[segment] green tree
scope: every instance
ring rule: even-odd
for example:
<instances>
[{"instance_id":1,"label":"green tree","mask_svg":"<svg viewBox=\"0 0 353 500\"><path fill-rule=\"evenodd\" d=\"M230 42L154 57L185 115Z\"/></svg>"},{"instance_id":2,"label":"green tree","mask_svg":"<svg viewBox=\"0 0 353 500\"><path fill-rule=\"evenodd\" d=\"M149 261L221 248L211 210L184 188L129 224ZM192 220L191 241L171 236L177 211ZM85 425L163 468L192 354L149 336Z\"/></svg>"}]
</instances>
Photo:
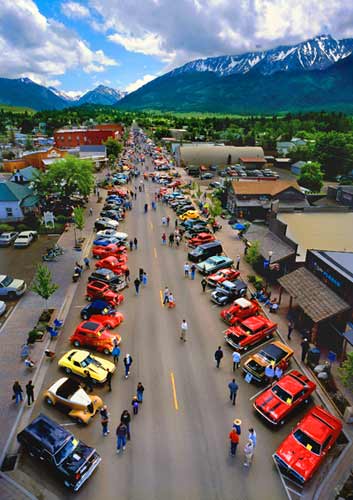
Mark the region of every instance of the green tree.
<instances>
[{"instance_id":1,"label":"green tree","mask_svg":"<svg viewBox=\"0 0 353 500\"><path fill-rule=\"evenodd\" d=\"M10 160L15 159L16 156L14 152L10 150L6 151L5 150L2 154L3 159L5 159Z\"/></svg>"},{"instance_id":2,"label":"green tree","mask_svg":"<svg viewBox=\"0 0 353 500\"><path fill-rule=\"evenodd\" d=\"M353 389L353 352L349 352L346 359L342 364L342 365L339 369L339 374L342 381L345 386L351 389Z\"/></svg>"},{"instance_id":3,"label":"green tree","mask_svg":"<svg viewBox=\"0 0 353 500\"><path fill-rule=\"evenodd\" d=\"M107 157L114 156L114 158L118 158L122 151L123 146L122 145L119 141L110 137L103 143L106 147L106 151Z\"/></svg>"},{"instance_id":4,"label":"green tree","mask_svg":"<svg viewBox=\"0 0 353 500\"><path fill-rule=\"evenodd\" d=\"M325 134L320 134L320 136L316 142L314 149L314 157L322 166L326 178L331 179L335 179L338 174L345 174L353 168L353 144L352 137L348 134L339 133L334 131L331 131Z\"/></svg>"},{"instance_id":5,"label":"green tree","mask_svg":"<svg viewBox=\"0 0 353 500\"><path fill-rule=\"evenodd\" d=\"M324 175L321 169L321 165L317 162L307 162L301 169L301 173L298 182L300 185L308 189L313 192L320 192L323 185L323 179Z\"/></svg>"},{"instance_id":6,"label":"green tree","mask_svg":"<svg viewBox=\"0 0 353 500\"><path fill-rule=\"evenodd\" d=\"M42 264L38 264L37 267L35 276L30 289L36 293L45 300L45 307L47 310L47 301L54 293L59 287L58 285L53 282L50 270L47 266Z\"/></svg>"},{"instance_id":7,"label":"green tree","mask_svg":"<svg viewBox=\"0 0 353 500\"><path fill-rule=\"evenodd\" d=\"M84 210L82 207L76 207L73 212L74 219L75 235L75 245L77 245L77 240L76 229L78 229L81 233L82 231L85 223Z\"/></svg>"},{"instance_id":8,"label":"green tree","mask_svg":"<svg viewBox=\"0 0 353 500\"><path fill-rule=\"evenodd\" d=\"M27 134L25 145L25 149L28 151L32 151L33 149L33 142L31 138Z\"/></svg>"},{"instance_id":9,"label":"green tree","mask_svg":"<svg viewBox=\"0 0 353 500\"><path fill-rule=\"evenodd\" d=\"M260 259L261 255L260 250L260 245L259 241L256 240L251 243L251 245L248 249L245 258L246 262L247 262L254 267L254 265L256 265Z\"/></svg>"}]
</instances>

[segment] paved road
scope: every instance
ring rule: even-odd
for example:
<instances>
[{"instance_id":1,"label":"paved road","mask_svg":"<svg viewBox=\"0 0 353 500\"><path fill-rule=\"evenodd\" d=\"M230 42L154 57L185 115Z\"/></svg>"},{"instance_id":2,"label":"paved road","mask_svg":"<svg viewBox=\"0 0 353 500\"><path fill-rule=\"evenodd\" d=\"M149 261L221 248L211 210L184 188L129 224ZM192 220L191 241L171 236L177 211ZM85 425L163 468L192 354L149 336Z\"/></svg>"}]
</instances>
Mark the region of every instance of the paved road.
<instances>
[{"instance_id":1,"label":"paved road","mask_svg":"<svg viewBox=\"0 0 353 500\"><path fill-rule=\"evenodd\" d=\"M134 360L131 376L128 380L124 379L121 365L113 380L113 393L108 393L104 387L97 390L108 405L111 413L111 435L103 439L98 416L87 428L80 428L75 424L68 428L86 442L97 448L102 457L102 464L79 494L93 500L104 494L105 498L160 500L198 499L241 500L253 499L274 500L286 498L270 456L291 427L290 423L277 433L269 429L253 414L250 399L260 388L245 383L239 373L237 377L240 386L236 408L229 404L227 386L232 377L231 364L231 351L224 346L225 358L219 371L214 365L213 354L219 344L224 345L222 332L226 326L218 319L219 309L210 303L208 294L202 294L199 275L193 283L183 278L183 266L186 256L184 249L172 249L161 246L160 237L163 230L160 222L162 215L173 212L164 206L159 206L156 212L143 213L143 204L151 199L149 189L154 192L158 186L150 184L145 193L140 194L134 208L121 228L139 239L140 249L129 254L129 264L133 280L140 266L148 272L149 282L139 297L134 296L133 286L125 291L125 303L121 309L127 319L119 329L123 338L122 352L131 354ZM115 450L115 429L123 409L129 408L137 383L140 379L145 387L145 400L139 414L132 421L132 439L123 455L117 456ZM27 457L22 457L19 467L31 477L33 490L47 488L59 498L75 498ZM83 278L69 314L57 351L59 355L68 349L67 338L78 323L80 307L85 305ZM259 436L253 466L248 471L243 465L243 449L249 425L254 426ZM237 457L232 459L228 454L228 436L233 418L242 418L243 431ZM178 306L172 311L161 306L160 292L166 285L172 289ZM62 423L70 424L70 420L54 409L47 408L39 398L34 413L42 411ZM54 361L48 371L45 383L47 387L62 374ZM188 341L184 344L179 339L179 326L184 316L189 324ZM175 408L170 373L174 375L178 409Z\"/></svg>"}]
</instances>

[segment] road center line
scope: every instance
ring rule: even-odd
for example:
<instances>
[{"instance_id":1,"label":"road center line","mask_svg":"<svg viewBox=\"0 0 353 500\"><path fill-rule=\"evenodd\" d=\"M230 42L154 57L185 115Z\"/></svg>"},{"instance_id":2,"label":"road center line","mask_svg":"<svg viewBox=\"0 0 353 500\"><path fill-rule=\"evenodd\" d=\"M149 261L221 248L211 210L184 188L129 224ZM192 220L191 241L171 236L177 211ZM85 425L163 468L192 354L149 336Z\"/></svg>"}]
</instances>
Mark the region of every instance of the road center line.
<instances>
[{"instance_id":1,"label":"road center line","mask_svg":"<svg viewBox=\"0 0 353 500\"><path fill-rule=\"evenodd\" d=\"M157 260L158 257L156 248L154 246L153 252L154 250L154 256Z\"/></svg>"},{"instance_id":2,"label":"road center line","mask_svg":"<svg viewBox=\"0 0 353 500\"><path fill-rule=\"evenodd\" d=\"M161 289L160 291L160 299L161 305L163 308L163 294Z\"/></svg>"},{"instance_id":3,"label":"road center line","mask_svg":"<svg viewBox=\"0 0 353 500\"><path fill-rule=\"evenodd\" d=\"M154 227L154 226L152 222L150 222L150 226L153 231Z\"/></svg>"},{"instance_id":4,"label":"road center line","mask_svg":"<svg viewBox=\"0 0 353 500\"><path fill-rule=\"evenodd\" d=\"M174 373L172 372L170 372L171 381L172 387L173 397L175 410L178 411L179 408L176 393L176 388L175 384Z\"/></svg>"}]
</instances>

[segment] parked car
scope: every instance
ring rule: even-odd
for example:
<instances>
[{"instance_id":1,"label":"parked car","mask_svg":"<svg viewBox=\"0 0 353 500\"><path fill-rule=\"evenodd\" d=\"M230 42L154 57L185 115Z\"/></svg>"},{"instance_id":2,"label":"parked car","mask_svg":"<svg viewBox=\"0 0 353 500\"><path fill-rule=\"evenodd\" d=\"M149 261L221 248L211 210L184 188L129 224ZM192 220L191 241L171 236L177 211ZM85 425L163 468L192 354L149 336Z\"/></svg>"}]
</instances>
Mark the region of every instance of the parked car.
<instances>
[{"instance_id":1,"label":"parked car","mask_svg":"<svg viewBox=\"0 0 353 500\"><path fill-rule=\"evenodd\" d=\"M207 221L200 219L189 219L180 223L180 226L186 229L187 230L191 228L196 225L202 226L206 227L208 225Z\"/></svg>"},{"instance_id":2,"label":"parked car","mask_svg":"<svg viewBox=\"0 0 353 500\"><path fill-rule=\"evenodd\" d=\"M24 294L27 288L26 284L23 280L10 277L6 275L0 275L0 296L4 296L12 300L16 299Z\"/></svg>"},{"instance_id":3,"label":"parked car","mask_svg":"<svg viewBox=\"0 0 353 500\"><path fill-rule=\"evenodd\" d=\"M274 341L264 346L260 351L248 357L243 366L243 371L247 374L251 375L251 380L261 383L266 382L265 371L266 366L272 363L275 367L279 365L284 372L288 368L290 359L293 354L293 350L291 348L279 341Z\"/></svg>"},{"instance_id":4,"label":"parked car","mask_svg":"<svg viewBox=\"0 0 353 500\"><path fill-rule=\"evenodd\" d=\"M274 457L281 471L290 476L298 483L304 484L311 479L316 471L324 460L330 450L337 440L342 430L342 422L320 406L316 406L308 412L276 450Z\"/></svg>"},{"instance_id":5,"label":"parked car","mask_svg":"<svg viewBox=\"0 0 353 500\"><path fill-rule=\"evenodd\" d=\"M251 348L267 339L271 338L278 325L266 317L259 315L249 317L239 322L234 326L227 329L225 333L225 339L227 343L237 350L241 351L245 351Z\"/></svg>"},{"instance_id":6,"label":"parked car","mask_svg":"<svg viewBox=\"0 0 353 500\"><path fill-rule=\"evenodd\" d=\"M224 256L213 256L202 262L196 265L197 268L202 274L207 275L211 274L217 271L217 270L233 266L233 260L228 257Z\"/></svg>"},{"instance_id":7,"label":"parked car","mask_svg":"<svg viewBox=\"0 0 353 500\"><path fill-rule=\"evenodd\" d=\"M316 384L305 375L296 370L292 370L283 376L271 387L260 394L256 399L253 405L254 409L268 422L273 425L283 425L287 419L296 409L304 404L308 403L311 395L316 388Z\"/></svg>"},{"instance_id":8,"label":"parked car","mask_svg":"<svg viewBox=\"0 0 353 500\"><path fill-rule=\"evenodd\" d=\"M117 258L120 263L126 264L127 260L126 247L124 246L119 246L115 244L110 244L106 246L94 246L92 250L92 254L94 258L99 259L103 259L107 257L113 256Z\"/></svg>"},{"instance_id":9,"label":"parked car","mask_svg":"<svg viewBox=\"0 0 353 500\"><path fill-rule=\"evenodd\" d=\"M215 241L215 236L210 233L202 232L189 239L188 244L189 247L194 248L198 246L203 244L208 243Z\"/></svg>"},{"instance_id":10,"label":"parked car","mask_svg":"<svg viewBox=\"0 0 353 500\"><path fill-rule=\"evenodd\" d=\"M211 179L215 176L210 172L205 172L207 173L203 173L200 175L200 179L202 180L206 180Z\"/></svg>"},{"instance_id":11,"label":"parked car","mask_svg":"<svg viewBox=\"0 0 353 500\"><path fill-rule=\"evenodd\" d=\"M125 233L119 233L118 231L111 229L107 229L105 230L101 230L97 232L97 238L118 238L118 235L121 234L127 234Z\"/></svg>"},{"instance_id":12,"label":"parked car","mask_svg":"<svg viewBox=\"0 0 353 500\"><path fill-rule=\"evenodd\" d=\"M215 303L220 306L231 303L234 300L245 296L247 291L247 284L243 281L239 279L233 282L229 281L225 281L218 286L217 286L216 290L211 293L211 301Z\"/></svg>"},{"instance_id":13,"label":"parked car","mask_svg":"<svg viewBox=\"0 0 353 500\"><path fill-rule=\"evenodd\" d=\"M196 210L191 210L191 209L185 212L180 215L179 214L179 219L182 221L190 219L196 219L200 217L200 213Z\"/></svg>"},{"instance_id":14,"label":"parked car","mask_svg":"<svg viewBox=\"0 0 353 500\"><path fill-rule=\"evenodd\" d=\"M44 399L48 406L54 406L63 411L72 418L79 424L88 424L93 416L102 408L103 402L101 398L94 394L88 395L82 387L79 382L71 378L63 377L56 381L44 394Z\"/></svg>"},{"instance_id":15,"label":"parked car","mask_svg":"<svg viewBox=\"0 0 353 500\"><path fill-rule=\"evenodd\" d=\"M239 271L232 268L227 268L225 269L221 269L207 278L207 284L211 287L216 287L221 284L225 281L228 281L233 282L239 277L240 273Z\"/></svg>"},{"instance_id":16,"label":"parked car","mask_svg":"<svg viewBox=\"0 0 353 500\"><path fill-rule=\"evenodd\" d=\"M111 230L116 230L119 225L119 222L111 219L109 218L99 217L95 222L94 226L97 231L110 229Z\"/></svg>"},{"instance_id":17,"label":"parked car","mask_svg":"<svg viewBox=\"0 0 353 500\"><path fill-rule=\"evenodd\" d=\"M86 298L88 301L92 301L96 299L101 299L105 301L111 305L114 306L121 304L124 300L124 296L110 289L109 285L100 281L92 281L88 283L86 289Z\"/></svg>"},{"instance_id":18,"label":"parked car","mask_svg":"<svg viewBox=\"0 0 353 500\"><path fill-rule=\"evenodd\" d=\"M223 250L222 246L220 241L214 239L214 241L200 245L195 248L188 253L188 259L192 262L200 262L205 260L213 256L222 254Z\"/></svg>"},{"instance_id":19,"label":"parked car","mask_svg":"<svg viewBox=\"0 0 353 500\"><path fill-rule=\"evenodd\" d=\"M220 182L216 181L213 181L209 183L209 187L216 189L221 188L222 188L222 184Z\"/></svg>"},{"instance_id":20,"label":"parked car","mask_svg":"<svg viewBox=\"0 0 353 500\"><path fill-rule=\"evenodd\" d=\"M125 264L121 263L115 256L109 256L105 258L98 261L95 265L96 269L101 269L103 268L108 269L112 271L116 274L124 274L125 272L128 268Z\"/></svg>"},{"instance_id":21,"label":"parked car","mask_svg":"<svg viewBox=\"0 0 353 500\"><path fill-rule=\"evenodd\" d=\"M3 232L0 236L0 247L3 247L11 245L12 242L16 239L19 234L18 232Z\"/></svg>"},{"instance_id":22,"label":"parked car","mask_svg":"<svg viewBox=\"0 0 353 500\"><path fill-rule=\"evenodd\" d=\"M14 247L18 248L22 248L27 247L38 237L38 235L37 231L22 231L24 232L20 232L16 239L14 241Z\"/></svg>"},{"instance_id":23,"label":"parked car","mask_svg":"<svg viewBox=\"0 0 353 500\"><path fill-rule=\"evenodd\" d=\"M121 221L123 218L122 212L121 212L117 210L103 210L100 212L100 216L106 218L104 217L111 219L115 221Z\"/></svg>"},{"instance_id":24,"label":"parked car","mask_svg":"<svg viewBox=\"0 0 353 500\"><path fill-rule=\"evenodd\" d=\"M114 373L116 367L113 363L105 359L96 356L85 350L73 349L63 355L59 360L58 365L63 368L67 374L75 374L84 378L86 378L86 371L88 371L92 378L94 383L106 383L107 371Z\"/></svg>"},{"instance_id":25,"label":"parked car","mask_svg":"<svg viewBox=\"0 0 353 500\"><path fill-rule=\"evenodd\" d=\"M116 333L111 333L100 323L95 321L90 318L90 320L81 322L77 327L75 331L69 340L76 347L88 347L108 355L112 352L114 345L114 338L119 344L121 341L121 336Z\"/></svg>"},{"instance_id":26,"label":"parked car","mask_svg":"<svg viewBox=\"0 0 353 500\"><path fill-rule=\"evenodd\" d=\"M179 207L177 207L176 212L177 215L179 216L186 213L187 212L194 212L195 210L195 209L193 205L194 204L188 203L187 204L183 204Z\"/></svg>"},{"instance_id":27,"label":"parked car","mask_svg":"<svg viewBox=\"0 0 353 500\"><path fill-rule=\"evenodd\" d=\"M193 226L184 233L183 235L185 239L190 239L198 236L199 234L204 233L211 234L211 230L209 228L202 225L195 224L194 226Z\"/></svg>"},{"instance_id":28,"label":"parked car","mask_svg":"<svg viewBox=\"0 0 353 500\"><path fill-rule=\"evenodd\" d=\"M243 297L235 300L231 306L227 308L222 310L220 314L221 319L227 324L232 326L239 322L239 321L255 315L260 311L260 307L257 301L253 300L249 300Z\"/></svg>"},{"instance_id":29,"label":"parked car","mask_svg":"<svg viewBox=\"0 0 353 500\"><path fill-rule=\"evenodd\" d=\"M82 309L80 314L82 319L89 320L100 323L105 327L109 329L112 329L118 326L123 322L124 318L123 314L116 311L114 307L109 304L105 301L101 300L96 300L86 306Z\"/></svg>"},{"instance_id":30,"label":"parked car","mask_svg":"<svg viewBox=\"0 0 353 500\"><path fill-rule=\"evenodd\" d=\"M109 269L103 268L94 270L88 278L88 282L94 281L98 280L108 284L110 288L116 291L120 291L127 287L128 285L126 281L125 276L121 274L116 274Z\"/></svg>"},{"instance_id":31,"label":"parked car","mask_svg":"<svg viewBox=\"0 0 353 500\"><path fill-rule=\"evenodd\" d=\"M90 477L101 461L100 457L94 448L88 446L76 438L64 427L58 424L45 415L41 414L17 435L17 440L30 456L37 458L41 461L50 466L53 471L67 487L72 488L75 492L79 490L86 480Z\"/></svg>"}]
</instances>

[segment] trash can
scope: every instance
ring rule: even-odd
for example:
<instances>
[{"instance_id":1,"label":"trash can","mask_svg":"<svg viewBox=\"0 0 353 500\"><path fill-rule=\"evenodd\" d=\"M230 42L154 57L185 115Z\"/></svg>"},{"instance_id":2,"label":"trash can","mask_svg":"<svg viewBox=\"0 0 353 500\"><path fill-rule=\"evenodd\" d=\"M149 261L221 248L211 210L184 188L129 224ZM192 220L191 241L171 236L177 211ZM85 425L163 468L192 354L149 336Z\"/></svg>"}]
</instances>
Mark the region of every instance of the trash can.
<instances>
[{"instance_id":1,"label":"trash can","mask_svg":"<svg viewBox=\"0 0 353 500\"><path fill-rule=\"evenodd\" d=\"M316 348L318 347L313 347L308 351L307 358L307 363L313 368L317 365L319 364L320 358L320 349Z\"/></svg>"}]
</instances>

